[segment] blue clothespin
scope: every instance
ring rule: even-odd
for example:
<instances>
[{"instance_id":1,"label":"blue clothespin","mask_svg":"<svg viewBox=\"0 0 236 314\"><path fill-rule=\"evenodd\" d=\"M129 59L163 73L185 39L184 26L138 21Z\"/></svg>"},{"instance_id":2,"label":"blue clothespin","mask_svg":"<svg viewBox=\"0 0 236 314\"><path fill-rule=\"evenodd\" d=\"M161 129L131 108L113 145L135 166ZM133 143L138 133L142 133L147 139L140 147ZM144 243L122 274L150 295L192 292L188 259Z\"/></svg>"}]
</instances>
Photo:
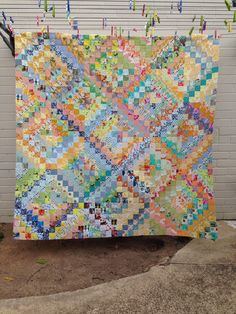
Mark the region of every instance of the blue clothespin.
<instances>
[{"instance_id":1,"label":"blue clothespin","mask_svg":"<svg viewBox=\"0 0 236 314\"><path fill-rule=\"evenodd\" d=\"M181 15L182 13L183 5L182 0L180 0L178 4L177 5L178 10L180 13Z\"/></svg>"},{"instance_id":2,"label":"blue clothespin","mask_svg":"<svg viewBox=\"0 0 236 314\"><path fill-rule=\"evenodd\" d=\"M6 21L7 19L6 15L4 11L2 11L2 15L4 20Z\"/></svg>"},{"instance_id":3,"label":"blue clothespin","mask_svg":"<svg viewBox=\"0 0 236 314\"><path fill-rule=\"evenodd\" d=\"M67 17L69 17L71 12L70 9L70 0L67 0Z\"/></svg>"},{"instance_id":4,"label":"blue clothespin","mask_svg":"<svg viewBox=\"0 0 236 314\"><path fill-rule=\"evenodd\" d=\"M129 10L132 10L133 4L133 0L130 0L129 3Z\"/></svg>"}]
</instances>

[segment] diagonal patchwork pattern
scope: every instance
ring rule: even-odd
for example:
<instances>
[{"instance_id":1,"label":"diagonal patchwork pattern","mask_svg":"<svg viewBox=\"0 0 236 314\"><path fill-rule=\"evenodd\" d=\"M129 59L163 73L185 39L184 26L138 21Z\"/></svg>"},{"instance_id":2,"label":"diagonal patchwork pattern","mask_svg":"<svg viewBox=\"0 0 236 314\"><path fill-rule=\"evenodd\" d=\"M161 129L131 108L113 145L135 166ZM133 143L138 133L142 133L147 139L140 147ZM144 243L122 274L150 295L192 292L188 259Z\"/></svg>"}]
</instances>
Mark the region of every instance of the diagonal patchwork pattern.
<instances>
[{"instance_id":1,"label":"diagonal patchwork pattern","mask_svg":"<svg viewBox=\"0 0 236 314\"><path fill-rule=\"evenodd\" d=\"M73 239L99 237L117 237L163 234L217 239L217 231L213 190L211 150L218 68L218 40L197 34L192 37L138 38L120 38L107 36L89 35L76 36L52 32L48 38L40 33L23 33L16 36L16 102L17 130L16 201L14 223L14 238L19 239L35 240L54 239Z\"/></svg>"}]
</instances>

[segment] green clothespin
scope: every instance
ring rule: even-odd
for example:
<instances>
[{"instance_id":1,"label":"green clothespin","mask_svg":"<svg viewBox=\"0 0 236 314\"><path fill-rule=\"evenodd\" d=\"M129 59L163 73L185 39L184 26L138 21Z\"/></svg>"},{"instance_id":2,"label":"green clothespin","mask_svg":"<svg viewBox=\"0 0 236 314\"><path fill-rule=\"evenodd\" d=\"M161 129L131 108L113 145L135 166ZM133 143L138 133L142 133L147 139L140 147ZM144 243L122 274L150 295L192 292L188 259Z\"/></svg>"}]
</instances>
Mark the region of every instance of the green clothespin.
<instances>
[{"instance_id":1,"label":"green clothespin","mask_svg":"<svg viewBox=\"0 0 236 314\"><path fill-rule=\"evenodd\" d=\"M148 35L149 27L149 22L147 22L146 25L146 37Z\"/></svg>"},{"instance_id":2,"label":"green clothespin","mask_svg":"<svg viewBox=\"0 0 236 314\"><path fill-rule=\"evenodd\" d=\"M136 0L133 0L133 11L137 10L136 9Z\"/></svg>"},{"instance_id":3,"label":"green clothespin","mask_svg":"<svg viewBox=\"0 0 236 314\"><path fill-rule=\"evenodd\" d=\"M122 34L122 30L120 26L119 28L119 36L120 38Z\"/></svg>"},{"instance_id":4,"label":"green clothespin","mask_svg":"<svg viewBox=\"0 0 236 314\"><path fill-rule=\"evenodd\" d=\"M194 30L194 27L192 27L189 32L189 36L191 36Z\"/></svg>"},{"instance_id":5,"label":"green clothespin","mask_svg":"<svg viewBox=\"0 0 236 314\"><path fill-rule=\"evenodd\" d=\"M56 12L55 8L55 4L53 4L52 9L52 17L55 18L55 10Z\"/></svg>"},{"instance_id":6,"label":"green clothespin","mask_svg":"<svg viewBox=\"0 0 236 314\"><path fill-rule=\"evenodd\" d=\"M153 16L155 23L157 20L157 10L155 10Z\"/></svg>"},{"instance_id":7,"label":"green clothespin","mask_svg":"<svg viewBox=\"0 0 236 314\"><path fill-rule=\"evenodd\" d=\"M229 12L231 9L231 5L229 1L227 0L225 0L225 4Z\"/></svg>"},{"instance_id":8,"label":"green clothespin","mask_svg":"<svg viewBox=\"0 0 236 314\"><path fill-rule=\"evenodd\" d=\"M225 26L228 26L228 23L226 19L224 21Z\"/></svg>"},{"instance_id":9,"label":"green clothespin","mask_svg":"<svg viewBox=\"0 0 236 314\"><path fill-rule=\"evenodd\" d=\"M160 23L160 18L161 17L157 16L157 21L159 25Z\"/></svg>"},{"instance_id":10,"label":"green clothespin","mask_svg":"<svg viewBox=\"0 0 236 314\"><path fill-rule=\"evenodd\" d=\"M233 21L235 24L236 20L236 11L234 11Z\"/></svg>"},{"instance_id":11,"label":"green clothespin","mask_svg":"<svg viewBox=\"0 0 236 314\"><path fill-rule=\"evenodd\" d=\"M145 17L148 17L150 10L150 6L148 6Z\"/></svg>"},{"instance_id":12,"label":"green clothespin","mask_svg":"<svg viewBox=\"0 0 236 314\"><path fill-rule=\"evenodd\" d=\"M205 17L201 16L200 21L200 26L202 27L204 22L204 18Z\"/></svg>"},{"instance_id":13,"label":"green clothespin","mask_svg":"<svg viewBox=\"0 0 236 314\"><path fill-rule=\"evenodd\" d=\"M44 0L44 11L47 12L48 10L48 4L47 0Z\"/></svg>"}]
</instances>

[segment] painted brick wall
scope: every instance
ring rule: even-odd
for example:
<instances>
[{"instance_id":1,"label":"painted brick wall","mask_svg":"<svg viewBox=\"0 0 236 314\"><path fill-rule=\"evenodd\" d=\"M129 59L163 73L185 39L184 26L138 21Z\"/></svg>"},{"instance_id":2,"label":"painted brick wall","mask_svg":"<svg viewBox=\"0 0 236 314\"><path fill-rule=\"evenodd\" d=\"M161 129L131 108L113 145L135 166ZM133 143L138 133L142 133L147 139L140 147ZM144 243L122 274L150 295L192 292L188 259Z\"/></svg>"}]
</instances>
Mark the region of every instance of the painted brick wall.
<instances>
[{"instance_id":1,"label":"painted brick wall","mask_svg":"<svg viewBox=\"0 0 236 314\"><path fill-rule=\"evenodd\" d=\"M191 21L195 11L198 17L203 13L208 22L207 32L213 34L215 29L222 34L220 54L220 72L218 86L214 141L214 167L215 191L217 206L217 218L222 219L236 219L236 30L229 35L224 29L223 21L227 13L222 0L208 1L185 0L181 17L177 12L170 14L170 1L158 1L159 12L162 22L157 31L159 35L172 34L177 28L179 33L186 34L192 25ZM14 204L15 172L15 79L14 58L0 38L0 221L8 222L12 220ZM137 1L137 12L128 11L129 0L111 1L93 1L71 0L71 10L74 15L79 17L81 28L81 33L97 33L110 34L110 25L122 26L125 30L124 34L127 35L127 30L131 30L135 27L142 33L144 29L144 19L140 13L143 1ZM17 31L32 30L37 30L36 17L41 11L37 7L37 0L0 0L0 11L4 10L15 18ZM65 16L65 0L54 1L57 7L56 19L47 18L51 30L70 31ZM102 17L108 17L108 28L102 31ZM146 4L150 3L152 9L154 1L146 0ZM198 29L199 18L195 23ZM178 1L173 1L175 6Z\"/></svg>"}]
</instances>

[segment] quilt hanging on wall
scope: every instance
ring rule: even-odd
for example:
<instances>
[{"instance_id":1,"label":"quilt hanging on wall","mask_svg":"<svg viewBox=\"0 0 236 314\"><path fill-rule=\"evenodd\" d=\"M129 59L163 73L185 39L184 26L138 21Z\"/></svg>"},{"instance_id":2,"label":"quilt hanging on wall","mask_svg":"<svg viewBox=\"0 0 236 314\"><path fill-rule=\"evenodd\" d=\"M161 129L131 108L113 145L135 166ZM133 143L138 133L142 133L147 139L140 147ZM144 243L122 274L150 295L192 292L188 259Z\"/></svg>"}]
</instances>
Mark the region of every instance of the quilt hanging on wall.
<instances>
[{"instance_id":1,"label":"quilt hanging on wall","mask_svg":"<svg viewBox=\"0 0 236 314\"><path fill-rule=\"evenodd\" d=\"M17 140L16 195L14 225L14 238L31 240L138 236L143 235L166 235L210 238L217 239L212 169L212 138L218 68L219 41L201 34L190 37L159 37L155 38L136 37L126 38L92 35L77 36L60 33L43 34L26 32L16 36L16 100Z\"/></svg>"}]
</instances>

